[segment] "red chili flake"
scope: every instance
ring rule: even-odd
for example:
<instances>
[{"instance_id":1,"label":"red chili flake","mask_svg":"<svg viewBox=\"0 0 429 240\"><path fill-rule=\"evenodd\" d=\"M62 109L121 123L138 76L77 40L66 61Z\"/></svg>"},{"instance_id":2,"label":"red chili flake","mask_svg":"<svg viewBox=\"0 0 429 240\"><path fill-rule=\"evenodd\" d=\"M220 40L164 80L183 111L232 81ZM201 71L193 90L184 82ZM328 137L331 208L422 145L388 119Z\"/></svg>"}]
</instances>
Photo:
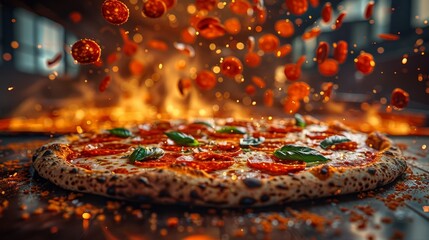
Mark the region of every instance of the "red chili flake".
<instances>
[{"instance_id":1,"label":"red chili flake","mask_svg":"<svg viewBox=\"0 0 429 240\"><path fill-rule=\"evenodd\" d=\"M302 35L302 39L304 40L308 40L319 36L321 32L320 28L319 27L315 27L310 30L306 32Z\"/></svg>"},{"instance_id":2,"label":"red chili flake","mask_svg":"<svg viewBox=\"0 0 429 240\"><path fill-rule=\"evenodd\" d=\"M73 13L72 11L69 15L69 19L74 23L78 23L81 22L82 18L82 16L79 12L75 11Z\"/></svg>"},{"instance_id":3,"label":"red chili flake","mask_svg":"<svg viewBox=\"0 0 429 240\"><path fill-rule=\"evenodd\" d=\"M256 17L256 19L257 23L262 24L264 24L266 21L267 17L267 13L266 8L263 7L259 5L255 5L254 7L253 5L253 10Z\"/></svg>"},{"instance_id":4,"label":"red chili flake","mask_svg":"<svg viewBox=\"0 0 429 240\"><path fill-rule=\"evenodd\" d=\"M178 83L178 89L182 96L183 96L188 92L192 85L192 83L191 79L187 78L183 78L185 79L180 79Z\"/></svg>"},{"instance_id":5,"label":"red chili flake","mask_svg":"<svg viewBox=\"0 0 429 240\"><path fill-rule=\"evenodd\" d=\"M249 36L247 40L246 44L248 51L248 52L252 52L254 49L256 40L255 39L253 36Z\"/></svg>"},{"instance_id":6,"label":"red chili flake","mask_svg":"<svg viewBox=\"0 0 429 240\"><path fill-rule=\"evenodd\" d=\"M324 42L320 42L318 48L316 50L316 57L317 61L319 64L324 62L328 56L329 48L329 47L328 43Z\"/></svg>"},{"instance_id":7,"label":"red chili flake","mask_svg":"<svg viewBox=\"0 0 429 240\"><path fill-rule=\"evenodd\" d=\"M189 27L187 28L182 30L181 33L181 38L184 43L186 43L191 44L195 42L196 36L196 32L194 28L193 27Z\"/></svg>"},{"instance_id":8,"label":"red chili flake","mask_svg":"<svg viewBox=\"0 0 429 240\"><path fill-rule=\"evenodd\" d=\"M234 77L242 73L243 69L242 63L241 62L238 58L231 56L227 57L226 57L221 64L221 71L225 76L233 78Z\"/></svg>"},{"instance_id":9,"label":"red chili flake","mask_svg":"<svg viewBox=\"0 0 429 240\"><path fill-rule=\"evenodd\" d=\"M90 64L95 62L98 61L101 55L101 49L99 45L93 40L89 39L82 39L73 44L71 51L72 56L78 63L85 64Z\"/></svg>"},{"instance_id":10,"label":"red chili flake","mask_svg":"<svg viewBox=\"0 0 429 240\"><path fill-rule=\"evenodd\" d=\"M111 77L110 76L106 76L101 82L99 86L99 90L100 92L104 92L110 84L111 80Z\"/></svg>"},{"instance_id":11,"label":"red chili flake","mask_svg":"<svg viewBox=\"0 0 429 240\"><path fill-rule=\"evenodd\" d=\"M234 0L236 1L232 1L229 6L231 11L232 12L239 15L245 15L249 12L247 11L252 8L252 7L248 1L244 0Z\"/></svg>"},{"instance_id":12,"label":"red chili flake","mask_svg":"<svg viewBox=\"0 0 429 240\"><path fill-rule=\"evenodd\" d=\"M129 66L129 70L131 74L131 75L135 76L139 76L143 74L144 70L144 66L140 61L133 59L129 62L128 68Z\"/></svg>"},{"instance_id":13,"label":"red chili flake","mask_svg":"<svg viewBox=\"0 0 429 240\"><path fill-rule=\"evenodd\" d=\"M406 107L408 105L409 101L409 93L400 88L396 88L392 91L391 100L391 105L398 109L402 109Z\"/></svg>"},{"instance_id":14,"label":"red chili flake","mask_svg":"<svg viewBox=\"0 0 429 240\"><path fill-rule=\"evenodd\" d=\"M355 61L355 65L357 69L357 70L366 75L372 73L374 69L375 65L375 62L372 55L368 53L363 52L353 61Z\"/></svg>"},{"instance_id":15,"label":"red chili flake","mask_svg":"<svg viewBox=\"0 0 429 240\"><path fill-rule=\"evenodd\" d=\"M233 18L226 19L224 23L225 29L228 33L234 35L238 34L241 30L241 24L238 18L233 17Z\"/></svg>"},{"instance_id":16,"label":"red chili flake","mask_svg":"<svg viewBox=\"0 0 429 240\"><path fill-rule=\"evenodd\" d=\"M246 86L245 91L248 95L252 96L255 95L256 91L256 87L254 85L250 84Z\"/></svg>"},{"instance_id":17,"label":"red chili flake","mask_svg":"<svg viewBox=\"0 0 429 240\"><path fill-rule=\"evenodd\" d=\"M124 54L128 56L132 56L137 52L138 48L137 44L130 40L129 40L127 32L123 29L120 29L120 33L124 43L122 50L123 50Z\"/></svg>"},{"instance_id":18,"label":"red chili flake","mask_svg":"<svg viewBox=\"0 0 429 240\"><path fill-rule=\"evenodd\" d=\"M123 24L128 21L129 15L129 10L127 6L121 1L117 0L105 0L102 4L101 11L102 9L102 14L105 20L110 23L115 25L119 25Z\"/></svg>"},{"instance_id":19,"label":"red chili flake","mask_svg":"<svg viewBox=\"0 0 429 240\"><path fill-rule=\"evenodd\" d=\"M195 3L197 9L200 10L205 10L209 11L213 10L216 6L218 2L218 0L196 0Z\"/></svg>"},{"instance_id":20,"label":"red chili flake","mask_svg":"<svg viewBox=\"0 0 429 240\"><path fill-rule=\"evenodd\" d=\"M161 0L145 0L147 1L143 2L142 12L144 16L151 18L158 18L162 16L166 13L167 9L166 4Z\"/></svg>"},{"instance_id":21,"label":"red chili flake","mask_svg":"<svg viewBox=\"0 0 429 240\"><path fill-rule=\"evenodd\" d=\"M258 45L259 49L265 52L274 52L278 49L280 42L276 35L270 34L264 34L264 35L260 37L258 41Z\"/></svg>"},{"instance_id":22,"label":"red chili flake","mask_svg":"<svg viewBox=\"0 0 429 240\"><path fill-rule=\"evenodd\" d=\"M297 15L301 15L308 11L308 0L286 0L286 6L287 8L292 14Z\"/></svg>"},{"instance_id":23,"label":"red chili flake","mask_svg":"<svg viewBox=\"0 0 429 240\"><path fill-rule=\"evenodd\" d=\"M293 114L297 112L298 111L300 107L300 101L289 97L285 99L284 104L284 112L289 114Z\"/></svg>"},{"instance_id":24,"label":"red chili flake","mask_svg":"<svg viewBox=\"0 0 429 240\"><path fill-rule=\"evenodd\" d=\"M288 55L292 50L292 46L290 44L286 44L281 46L277 49L276 56L277 57L283 57Z\"/></svg>"},{"instance_id":25,"label":"red chili flake","mask_svg":"<svg viewBox=\"0 0 429 240\"><path fill-rule=\"evenodd\" d=\"M399 40L400 37L399 36L395 34L382 33L377 36L381 39L383 39L389 41L394 41Z\"/></svg>"},{"instance_id":26,"label":"red chili flake","mask_svg":"<svg viewBox=\"0 0 429 240\"><path fill-rule=\"evenodd\" d=\"M257 53L253 52L247 52L249 53L245 54L245 64L250 67L255 67L259 66L261 62L261 58Z\"/></svg>"},{"instance_id":27,"label":"red chili flake","mask_svg":"<svg viewBox=\"0 0 429 240\"><path fill-rule=\"evenodd\" d=\"M270 107L273 105L274 99L274 94L272 90L271 89L267 89L264 93L264 96L263 101L265 106Z\"/></svg>"},{"instance_id":28,"label":"red chili flake","mask_svg":"<svg viewBox=\"0 0 429 240\"><path fill-rule=\"evenodd\" d=\"M278 20L275 24L275 30L279 36L284 37L292 37L295 31L294 24L290 21L287 19L285 20Z\"/></svg>"},{"instance_id":29,"label":"red chili flake","mask_svg":"<svg viewBox=\"0 0 429 240\"><path fill-rule=\"evenodd\" d=\"M335 85L331 82L326 82L322 84L321 88L324 93L324 100L327 101L331 98L333 87Z\"/></svg>"},{"instance_id":30,"label":"red chili flake","mask_svg":"<svg viewBox=\"0 0 429 240\"><path fill-rule=\"evenodd\" d=\"M310 4L313 8L317 8L319 5L319 0L309 0Z\"/></svg>"},{"instance_id":31,"label":"red chili flake","mask_svg":"<svg viewBox=\"0 0 429 240\"><path fill-rule=\"evenodd\" d=\"M164 41L158 40L149 40L147 43L147 45L149 48L161 51L167 51L168 49L168 45Z\"/></svg>"},{"instance_id":32,"label":"red chili flake","mask_svg":"<svg viewBox=\"0 0 429 240\"><path fill-rule=\"evenodd\" d=\"M368 20L369 19L372 17L373 11L375 4L375 2L373 1L369 1L367 5L364 13L364 18Z\"/></svg>"},{"instance_id":33,"label":"red chili flake","mask_svg":"<svg viewBox=\"0 0 429 240\"><path fill-rule=\"evenodd\" d=\"M287 79L293 81L298 80L301 76L301 66L305 61L305 56L301 56L298 60L297 63L293 63L287 64L284 66L284 72Z\"/></svg>"},{"instance_id":34,"label":"red chili flake","mask_svg":"<svg viewBox=\"0 0 429 240\"><path fill-rule=\"evenodd\" d=\"M338 63L336 60L330 58L328 59L318 65L318 69L320 74L327 77L335 76L338 72L339 68Z\"/></svg>"},{"instance_id":35,"label":"red chili flake","mask_svg":"<svg viewBox=\"0 0 429 240\"><path fill-rule=\"evenodd\" d=\"M321 16L322 16L322 20L326 23L329 23L327 22L331 21L332 15L332 6L330 2L327 2L322 9Z\"/></svg>"},{"instance_id":36,"label":"red chili flake","mask_svg":"<svg viewBox=\"0 0 429 240\"><path fill-rule=\"evenodd\" d=\"M53 65L55 65L60 62L60 61L62 58L62 53L57 53L52 59L48 59L47 62L47 66L50 68L55 66Z\"/></svg>"},{"instance_id":37,"label":"red chili flake","mask_svg":"<svg viewBox=\"0 0 429 240\"><path fill-rule=\"evenodd\" d=\"M198 87L203 90L209 90L213 89L216 85L217 84L217 80L215 74L212 72L208 70L202 70L197 73L197 76L195 80Z\"/></svg>"},{"instance_id":38,"label":"red chili flake","mask_svg":"<svg viewBox=\"0 0 429 240\"><path fill-rule=\"evenodd\" d=\"M345 12L341 12L343 13L340 13L335 22L335 25L333 27L334 30L338 30L341 27L345 17L346 17L347 14Z\"/></svg>"},{"instance_id":39,"label":"red chili flake","mask_svg":"<svg viewBox=\"0 0 429 240\"><path fill-rule=\"evenodd\" d=\"M111 65L112 64L118 60L118 54L115 52L109 55L108 56L106 60L107 64Z\"/></svg>"},{"instance_id":40,"label":"red chili flake","mask_svg":"<svg viewBox=\"0 0 429 240\"><path fill-rule=\"evenodd\" d=\"M256 76L252 76L251 81L252 79L252 81L257 87L261 88L265 88L266 84L264 80L260 77Z\"/></svg>"},{"instance_id":41,"label":"red chili flake","mask_svg":"<svg viewBox=\"0 0 429 240\"><path fill-rule=\"evenodd\" d=\"M345 62L347 58L348 52L348 43L345 41L341 40L334 44L334 59L338 61L339 64L341 64Z\"/></svg>"}]
</instances>

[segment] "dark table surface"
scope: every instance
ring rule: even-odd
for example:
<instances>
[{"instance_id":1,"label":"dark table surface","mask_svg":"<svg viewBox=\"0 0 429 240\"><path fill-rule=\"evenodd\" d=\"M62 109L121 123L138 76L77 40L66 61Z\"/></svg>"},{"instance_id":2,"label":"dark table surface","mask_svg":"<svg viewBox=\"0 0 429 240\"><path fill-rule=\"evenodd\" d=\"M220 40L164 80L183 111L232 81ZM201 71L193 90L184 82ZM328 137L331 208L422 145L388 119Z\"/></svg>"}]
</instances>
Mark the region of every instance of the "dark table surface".
<instances>
[{"instance_id":1,"label":"dark table surface","mask_svg":"<svg viewBox=\"0 0 429 240\"><path fill-rule=\"evenodd\" d=\"M171 206L120 201L92 195L73 193L59 188L35 174L31 166L31 156L34 149L49 140L49 136L29 134L0 134L0 239L128 239L132 240L147 239L285 239L429 239L429 159L428 155L429 137L394 137L395 141L408 148L404 151L410 169L393 183L376 190L368 192L256 209L220 209L185 206Z\"/></svg>"}]
</instances>

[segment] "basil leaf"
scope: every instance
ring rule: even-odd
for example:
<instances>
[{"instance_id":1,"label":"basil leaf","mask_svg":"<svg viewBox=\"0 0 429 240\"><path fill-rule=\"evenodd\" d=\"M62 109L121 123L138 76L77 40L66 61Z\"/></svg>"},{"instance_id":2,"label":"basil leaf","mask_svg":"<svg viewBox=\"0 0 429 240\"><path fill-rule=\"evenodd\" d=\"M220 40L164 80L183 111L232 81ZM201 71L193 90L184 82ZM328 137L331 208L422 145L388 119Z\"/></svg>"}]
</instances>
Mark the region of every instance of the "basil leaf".
<instances>
[{"instance_id":1,"label":"basil leaf","mask_svg":"<svg viewBox=\"0 0 429 240\"><path fill-rule=\"evenodd\" d=\"M324 162L329 160L316 150L311 148L289 144L290 145L285 145L281 148L278 149L274 151L274 156L275 156L280 159L285 160L298 160L306 162L320 162L318 161Z\"/></svg>"},{"instance_id":2,"label":"basil leaf","mask_svg":"<svg viewBox=\"0 0 429 240\"><path fill-rule=\"evenodd\" d=\"M164 134L170 139L174 141L177 145L186 146L199 146L199 142L190 135L185 134L185 133L175 131L171 131L169 132L165 132Z\"/></svg>"},{"instance_id":3,"label":"basil leaf","mask_svg":"<svg viewBox=\"0 0 429 240\"><path fill-rule=\"evenodd\" d=\"M240 146L244 148L251 146L255 146L259 145L263 143L265 139L264 137L260 137L256 138L252 137L248 137L244 138L241 138L240 141Z\"/></svg>"},{"instance_id":4,"label":"basil leaf","mask_svg":"<svg viewBox=\"0 0 429 240\"><path fill-rule=\"evenodd\" d=\"M320 143L320 147L324 149L328 149L331 146L340 143L346 142L350 142L351 140L346 137L337 135L333 135L335 136L331 136L325 139Z\"/></svg>"},{"instance_id":5,"label":"basil leaf","mask_svg":"<svg viewBox=\"0 0 429 240\"><path fill-rule=\"evenodd\" d=\"M301 128L305 128L306 124L306 123L302 115L300 114L296 114L294 115L295 119L295 125L301 127Z\"/></svg>"},{"instance_id":6,"label":"basil leaf","mask_svg":"<svg viewBox=\"0 0 429 240\"><path fill-rule=\"evenodd\" d=\"M131 130L130 132L128 129L122 128L112 128L114 129L106 130L111 134L119 137L126 138L132 136Z\"/></svg>"},{"instance_id":7,"label":"basil leaf","mask_svg":"<svg viewBox=\"0 0 429 240\"><path fill-rule=\"evenodd\" d=\"M192 123L195 124L199 124L204 125L210 128L214 128L210 123L202 121L196 121Z\"/></svg>"},{"instance_id":8,"label":"basil leaf","mask_svg":"<svg viewBox=\"0 0 429 240\"><path fill-rule=\"evenodd\" d=\"M164 154L164 150L160 148L156 147L149 148L137 147L133 152L128 158L132 164L133 163L136 161L141 161L153 159L157 159L163 156Z\"/></svg>"},{"instance_id":9,"label":"basil leaf","mask_svg":"<svg viewBox=\"0 0 429 240\"><path fill-rule=\"evenodd\" d=\"M245 129L241 127L229 126L225 126L217 130L218 133L223 133L240 134L246 134L246 133Z\"/></svg>"}]
</instances>

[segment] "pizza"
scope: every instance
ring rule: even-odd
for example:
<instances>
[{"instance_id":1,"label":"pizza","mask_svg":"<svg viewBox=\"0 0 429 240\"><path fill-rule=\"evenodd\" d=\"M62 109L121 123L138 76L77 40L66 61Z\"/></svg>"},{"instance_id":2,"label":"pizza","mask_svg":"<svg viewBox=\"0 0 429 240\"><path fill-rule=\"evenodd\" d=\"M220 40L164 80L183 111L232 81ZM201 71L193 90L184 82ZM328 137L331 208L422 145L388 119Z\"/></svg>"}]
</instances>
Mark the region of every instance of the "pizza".
<instances>
[{"instance_id":1,"label":"pizza","mask_svg":"<svg viewBox=\"0 0 429 240\"><path fill-rule=\"evenodd\" d=\"M206 119L201 121L180 120L156 121L126 128L115 128L94 133L86 133L63 136L37 149L33 157L33 166L40 176L65 189L110 197L135 201L174 204L181 203L205 206L230 207L270 205L364 191L377 188L393 181L406 170L406 163L399 148L387 137L377 132L367 134L355 131L337 122L331 123L322 122L310 116L302 116L298 114L294 118L244 121L231 119Z\"/></svg>"}]
</instances>

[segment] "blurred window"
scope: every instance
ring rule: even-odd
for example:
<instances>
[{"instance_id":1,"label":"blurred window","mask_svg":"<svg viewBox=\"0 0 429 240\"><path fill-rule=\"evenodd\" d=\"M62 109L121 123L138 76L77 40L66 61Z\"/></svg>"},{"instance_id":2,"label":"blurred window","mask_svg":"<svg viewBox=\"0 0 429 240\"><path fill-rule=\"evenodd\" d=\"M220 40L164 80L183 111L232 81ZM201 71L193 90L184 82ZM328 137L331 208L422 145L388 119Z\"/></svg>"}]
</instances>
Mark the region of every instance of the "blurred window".
<instances>
[{"instance_id":1,"label":"blurred window","mask_svg":"<svg viewBox=\"0 0 429 240\"><path fill-rule=\"evenodd\" d=\"M14 12L16 22L14 25L15 40L18 44L15 50L15 54L14 62L17 69L22 72L43 74L44 75L54 73L60 75L68 74L75 77L78 72L78 66L68 59L71 57L66 53L65 48L66 44L70 44L69 39L77 39L71 34L66 32L62 26L46 18L37 15L23 9L17 8ZM59 54L62 54L62 59L48 67L47 62Z\"/></svg>"},{"instance_id":2,"label":"blurred window","mask_svg":"<svg viewBox=\"0 0 429 240\"><path fill-rule=\"evenodd\" d=\"M429 1L427 0L413 0L412 3L412 7L411 22L413 27L426 27L428 26L429 16Z\"/></svg>"}]
</instances>

